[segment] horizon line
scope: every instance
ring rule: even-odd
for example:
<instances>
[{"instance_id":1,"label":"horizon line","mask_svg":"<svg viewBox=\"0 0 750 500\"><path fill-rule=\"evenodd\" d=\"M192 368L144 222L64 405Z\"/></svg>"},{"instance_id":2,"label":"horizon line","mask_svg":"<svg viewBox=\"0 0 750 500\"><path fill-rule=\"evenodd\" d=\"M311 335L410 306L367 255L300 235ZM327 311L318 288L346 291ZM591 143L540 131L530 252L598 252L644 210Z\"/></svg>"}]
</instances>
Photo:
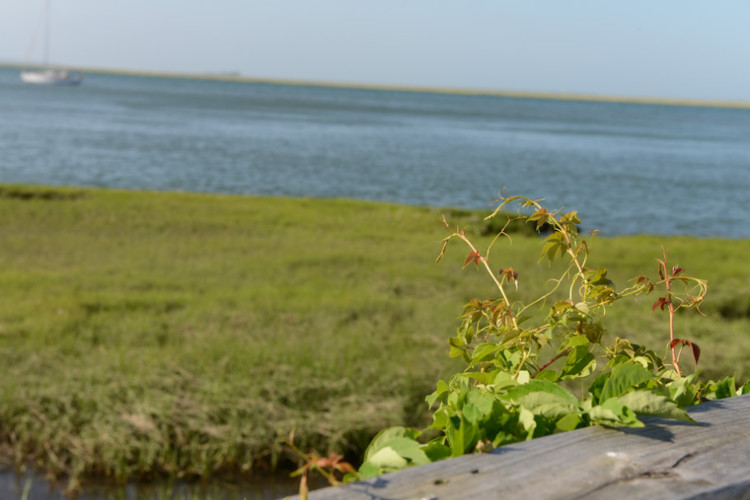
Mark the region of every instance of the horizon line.
<instances>
[{"instance_id":1,"label":"horizon line","mask_svg":"<svg viewBox=\"0 0 750 500\"><path fill-rule=\"evenodd\" d=\"M93 67L76 67L76 71L88 73L163 78L187 79L296 86L305 86L370 90L432 93L439 94L468 95L557 100L624 103L724 108L750 109L750 101L653 97L646 97L559 92L524 91L413 85L379 84L356 82L341 82L314 80L259 77L246 76L238 72L181 72ZM49 65L0 62L0 67L13 68L41 68L48 67L64 69L72 69L71 65Z\"/></svg>"}]
</instances>

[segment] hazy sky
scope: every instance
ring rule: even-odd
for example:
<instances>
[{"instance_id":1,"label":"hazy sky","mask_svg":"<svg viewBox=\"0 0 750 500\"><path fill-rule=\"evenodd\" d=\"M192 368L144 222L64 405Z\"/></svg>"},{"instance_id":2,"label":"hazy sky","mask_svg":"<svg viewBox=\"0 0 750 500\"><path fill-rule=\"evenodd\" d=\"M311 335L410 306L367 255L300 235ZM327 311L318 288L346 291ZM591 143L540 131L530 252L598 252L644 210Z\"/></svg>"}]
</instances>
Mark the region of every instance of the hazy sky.
<instances>
[{"instance_id":1,"label":"hazy sky","mask_svg":"<svg viewBox=\"0 0 750 500\"><path fill-rule=\"evenodd\" d=\"M281 79L612 95L750 101L750 0L473 0L464 2L435 0L52 0L52 62L89 67L186 72L241 72L244 76ZM23 62L43 9L44 0L0 0L0 62ZM37 41L32 61L41 61L41 40Z\"/></svg>"}]
</instances>

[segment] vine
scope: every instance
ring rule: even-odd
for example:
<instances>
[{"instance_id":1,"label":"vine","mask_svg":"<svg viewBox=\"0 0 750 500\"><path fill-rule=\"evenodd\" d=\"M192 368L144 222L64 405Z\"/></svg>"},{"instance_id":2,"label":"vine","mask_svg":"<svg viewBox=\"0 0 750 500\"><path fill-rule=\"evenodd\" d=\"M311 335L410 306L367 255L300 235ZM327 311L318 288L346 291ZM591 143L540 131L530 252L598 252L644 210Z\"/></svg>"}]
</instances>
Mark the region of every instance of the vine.
<instances>
[{"instance_id":1,"label":"vine","mask_svg":"<svg viewBox=\"0 0 750 500\"><path fill-rule=\"evenodd\" d=\"M683 268L668 264L667 250L657 261L657 279L639 275L624 289L617 289L603 267L591 267L589 256L595 232L588 238L579 235L580 220L576 212L549 211L536 200L517 196L502 199L486 220L507 216L507 220L482 253L461 228L452 228L443 216L443 223L449 231L436 262L440 261L454 240L469 248L463 265L483 269L498 291L494 298L471 300L464 308L456 335L448 339L450 357L464 360L464 370L438 382L436 390L425 399L433 411L433 424L423 430L394 427L383 430L371 441L358 472L346 474L345 480L361 479L412 466L469 453L487 451L502 445L593 425L641 427L640 416L654 416L693 422L684 408L704 401L750 392L750 382L737 391L733 376L717 382L700 382L697 369L701 351L696 342L676 337L674 319L677 310L698 310L707 293L707 281L687 275ZM506 230L516 219L534 224L537 230L552 228L543 240L540 260L563 262L561 274L550 280L543 294L525 303L511 300L510 286L517 290L521 276L512 266L494 270L490 264L490 253L500 238L512 238ZM648 294L659 295L651 309L668 312L668 360L650 349L619 337L606 344L604 322L608 308L617 301ZM685 347L692 353L694 370L686 376L687 366L679 360ZM568 389L575 383L582 385L581 398ZM518 205L512 216L507 214L510 205ZM548 311L543 317L533 313L541 309Z\"/></svg>"}]
</instances>

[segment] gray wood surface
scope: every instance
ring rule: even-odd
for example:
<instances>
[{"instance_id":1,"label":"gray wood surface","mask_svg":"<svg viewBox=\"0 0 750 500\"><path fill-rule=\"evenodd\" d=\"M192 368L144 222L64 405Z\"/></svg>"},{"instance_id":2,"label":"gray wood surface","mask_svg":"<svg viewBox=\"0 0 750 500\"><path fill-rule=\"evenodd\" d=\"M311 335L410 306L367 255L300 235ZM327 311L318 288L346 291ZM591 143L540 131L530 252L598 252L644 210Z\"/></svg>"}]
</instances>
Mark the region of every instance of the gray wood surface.
<instances>
[{"instance_id":1,"label":"gray wood surface","mask_svg":"<svg viewBox=\"0 0 750 500\"><path fill-rule=\"evenodd\" d=\"M491 453L464 456L397 472L357 483L314 491L308 496L312 500L377 500L518 499L528 500L545 499L750 499L750 395L696 405L688 412L700 425L657 419L646 419L647 427L627 430L593 427L501 447Z\"/></svg>"}]
</instances>

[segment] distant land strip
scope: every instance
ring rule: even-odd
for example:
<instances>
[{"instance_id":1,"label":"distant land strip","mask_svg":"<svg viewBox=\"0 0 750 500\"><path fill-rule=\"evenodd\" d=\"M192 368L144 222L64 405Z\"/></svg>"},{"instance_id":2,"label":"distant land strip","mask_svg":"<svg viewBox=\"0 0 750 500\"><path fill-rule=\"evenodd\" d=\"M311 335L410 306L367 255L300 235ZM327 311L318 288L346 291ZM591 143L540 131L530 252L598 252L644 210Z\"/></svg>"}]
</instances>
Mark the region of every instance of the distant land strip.
<instances>
[{"instance_id":1,"label":"distant land strip","mask_svg":"<svg viewBox=\"0 0 750 500\"><path fill-rule=\"evenodd\" d=\"M355 89L446 94L507 97L518 98L579 101L625 103L660 105L725 108L750 109L750 101L730 101L617 96L587 94L519 91L419 86L357 83L353 82L330 82L310 80L299 80L277 79L246 76L233 72L180 73L176 72L99 68L76 67L76 71L87 73L162 78L174 78L247 83ZM23 68L42 68L42 65L22 65L18 63L0 63L0 67ZM52 66L61 69L71 69L70 66Z\"/></svg>"}]
</instances>

